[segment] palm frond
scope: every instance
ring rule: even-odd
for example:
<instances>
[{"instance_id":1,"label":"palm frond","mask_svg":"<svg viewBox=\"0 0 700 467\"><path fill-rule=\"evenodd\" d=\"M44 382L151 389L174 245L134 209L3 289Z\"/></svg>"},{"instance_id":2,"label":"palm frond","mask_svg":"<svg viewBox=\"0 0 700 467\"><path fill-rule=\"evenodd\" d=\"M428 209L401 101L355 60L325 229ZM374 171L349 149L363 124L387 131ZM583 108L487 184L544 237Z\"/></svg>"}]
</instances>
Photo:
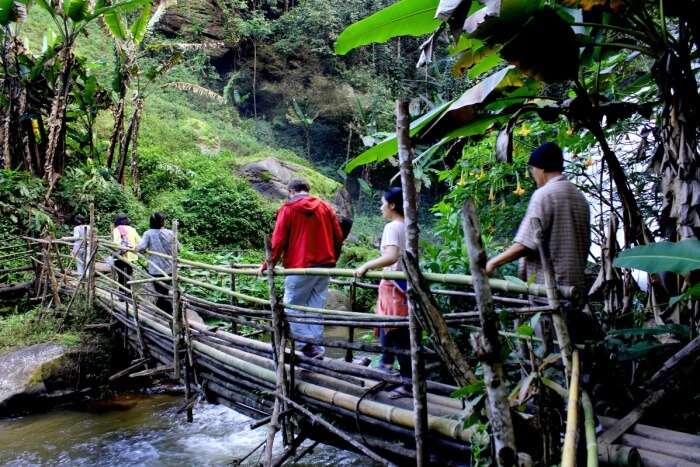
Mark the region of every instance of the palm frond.
<instances>
[{"instance_id":1,"label":"palm frond","mask_svg":"<svg viewBox=\"0 0 700 467\"><path fill-rule=\"evenodd\" d=\"M182 82L170 82L160 86L164 88L167 87L185 91L204 97L222 104L226 102L225 98L219 94L211 90L201 86L192 83Z\"/></svg>"}]
</instances>

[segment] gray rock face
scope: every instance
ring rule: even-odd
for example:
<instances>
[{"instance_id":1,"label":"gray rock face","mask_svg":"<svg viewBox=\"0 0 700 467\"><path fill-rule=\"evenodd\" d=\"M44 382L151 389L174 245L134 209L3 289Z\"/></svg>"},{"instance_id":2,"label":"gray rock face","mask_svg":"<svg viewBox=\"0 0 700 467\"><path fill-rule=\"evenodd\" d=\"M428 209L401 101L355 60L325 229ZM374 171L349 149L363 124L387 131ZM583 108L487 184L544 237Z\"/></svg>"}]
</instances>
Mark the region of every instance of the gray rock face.
<instances>
[{"instance_id":1,"label":"gray rock face","mask_svg":"<svg viewBox=\"0 0 700 467\"><path fill-rule=\"evenodd\" d=\"M294 178L300 176L297 172L297 168L292 164L280 160L274 157L267 158L247 165L240 170L240 174L250 182L253 188L266 198L274 200L282 200L286 198L288 193L287 188L288 183ZM332 199L328 200L333 206L339 216L352 218L352 204L349 194L346 189L341 187L334 195Z\"/></svg>"},{"instance_id":2,"label":"gray rock face","mask_svg":"<svg viewBox=\"0 0 700 467\"><path fill-rule=\"evenodd\" d=\"M4 411L18 398L29 398L46 393L52 390L52 386L57 384L57 380L63 380L70 364L70 352L62 346L51 343L45 343L23 348L0 355L0 411Z\"/></svg>"}]
</instances>

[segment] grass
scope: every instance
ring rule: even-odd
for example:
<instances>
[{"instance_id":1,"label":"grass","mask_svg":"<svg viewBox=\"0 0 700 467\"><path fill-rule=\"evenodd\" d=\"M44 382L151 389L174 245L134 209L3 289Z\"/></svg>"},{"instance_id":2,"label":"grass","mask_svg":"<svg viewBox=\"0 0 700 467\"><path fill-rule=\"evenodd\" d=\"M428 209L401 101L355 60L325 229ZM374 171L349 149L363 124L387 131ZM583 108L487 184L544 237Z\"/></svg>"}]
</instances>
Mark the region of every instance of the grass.
<instances>
[{"instance_id":1,"label":"grass","mask_svg":"<svg viewBox=\"0 0 700 467\"><path fill-rule=\"evenodd\" d=\"M27 312L18 312L11 310L6 314L0 314L0 355L12 349L47 342L54 342L68 347L77 346L81 341L81 337L78 332L71 330L60 332L55 331L59 328L59 321L50 313L40 316L40 308L35 308Z\"/></svg>"}]
</instances>

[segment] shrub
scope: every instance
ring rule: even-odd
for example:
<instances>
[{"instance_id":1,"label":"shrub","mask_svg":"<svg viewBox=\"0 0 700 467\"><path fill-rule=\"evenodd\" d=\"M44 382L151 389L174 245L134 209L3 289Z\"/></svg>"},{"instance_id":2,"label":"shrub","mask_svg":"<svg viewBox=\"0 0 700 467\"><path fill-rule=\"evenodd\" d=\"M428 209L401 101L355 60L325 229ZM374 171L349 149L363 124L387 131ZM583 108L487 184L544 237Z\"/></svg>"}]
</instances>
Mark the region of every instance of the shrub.
<instances>
[{"instance_id":1,"label":"shrub","mask_svg":"<svg viewBox=\"0 0 700 467\"><path fill-rule=\"evenodd\" d=\"M0 237L7 237L14 236L21 233L39 234L47 226L54 226L51 218L44 209L43 202L43 196L46 189L41 180L24 171L0 170Z\"/></svg>"},{"instance_id":2,"label":"shrub","mask_svg":"<svg viewBox=\"0 0 700 467\"><path fill-rule=\"evenodd\" d=\"M179 217L182 231L198 246L228 245L245 248L249 247L260 248L263 244L265 235L271 231L274 213L271 207L266 206L261 196L241 180L220 176L194 185L186 191L178 209L171 205L169 215Z\"/></svg>"},{"instance_id":3,"label":"shrub","mask_svg":"<svg viewBox=\"0 0 700 467\"><path fill-rule=\"evenodd\" d=\"M70 214L80 213L88 216L90 203L94 203L98 230L107 233L116 214L122 212L126 213L131 219L133 223L138 223L146 216L142 206L129 192L122 190L121 186L114 180L106 169L87 166L83 168L73 168L68 170L60 180L55 195L56 200L63 211Z\"/></svg>"}]
</instances>

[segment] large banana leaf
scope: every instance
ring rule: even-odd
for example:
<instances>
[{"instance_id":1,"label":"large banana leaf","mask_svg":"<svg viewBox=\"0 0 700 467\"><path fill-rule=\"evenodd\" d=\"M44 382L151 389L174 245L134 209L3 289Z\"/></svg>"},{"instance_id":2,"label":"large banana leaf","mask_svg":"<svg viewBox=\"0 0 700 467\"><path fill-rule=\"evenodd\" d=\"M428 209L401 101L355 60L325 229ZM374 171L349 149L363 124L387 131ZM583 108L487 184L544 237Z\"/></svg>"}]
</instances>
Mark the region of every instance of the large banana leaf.
<instances>
[{"instance_id":1,"label":"large banana leaf","mask_svg":"<svg viewBox=\"0 0 700 467\"><path fill-rule=\"evenodd\" d=\"M152 11L152 5L150 2L145 5L140 14L136 20L131 27L131 35L132 39L136 44L140 44L145 36L149 23Z\"/></svg>"},{"instance_id":2,"label":"large banana leaf","mask_svg":"<svg viewBox=\"0 0 700 467\"><path fill-rule=\"evenodd\" d=\"M15 21L17 16L16 14L17 10L17 6L14 0L0 0L0 25L6 26L10 23Z\"/></svg>"},{"instance_id":3,"label":"large banana leaf","mask_svg":"<svg viewBox=\"0 0 700 467\"><path fill-rule=\"evenodd\" d=\"M391 135L376 145L368 149L348 162L345 168L345 172L349 173L357 167L371 163L383 161L394 155L398 152L398 145L395 133ZM413 136L426 126L444 110L452 102L448 102L441 105L419 118L413 121L410 126L410 135Z\"/></svg>"},{"instance_id":4,"label":"large banana leaf","mask_svg":"<svg viewBox=\"0 0 700 467\"><path fill-rule=\"evenodd\" d=\"M676 243L672 242L661 242L637 247L621 252L613 262L614 266L637 269L652 273L668 271L678 274L684 274L700 268L700 240L694 239L687 239Z\"/></svg>"},{"instance_id":5,"label":"large banana leaf","mask_svg":"<svg viewBox=\"0 0 700 467\"><path fill-rule=\"evenodd\" d=\"M110 12L103 15L103 20L108 29L114 38L124 41L127 39L128 32L126 23L122 15L118 13L114 12Z\"/></svg>"},{"instance_id":6,"label":"large banana leaf","mask_svg":"<svg viewBox=\"0 0 700 467\"><path fill-rule=\"evenodd\" d=\"M63 0L62 7L64 14L74 22L78 22L83 20L87 16L89 5L88 0Z\"/></svg>"},{"instance_id":7,"label":"large banana leaf","mask_svg":"<svg viewBox=\"0 0 700 467\"><path fill-rule=\"evenodd\" d=\"M382 43L392 38L400 36L419 36L427 34L435 30L440 25L440 21L434 17L440 0L401 0L356 23L352 24L341 33L335 44L335 50L337 54L342 55L357 47L373 43Z\"/></svg>"}]
</instances>

